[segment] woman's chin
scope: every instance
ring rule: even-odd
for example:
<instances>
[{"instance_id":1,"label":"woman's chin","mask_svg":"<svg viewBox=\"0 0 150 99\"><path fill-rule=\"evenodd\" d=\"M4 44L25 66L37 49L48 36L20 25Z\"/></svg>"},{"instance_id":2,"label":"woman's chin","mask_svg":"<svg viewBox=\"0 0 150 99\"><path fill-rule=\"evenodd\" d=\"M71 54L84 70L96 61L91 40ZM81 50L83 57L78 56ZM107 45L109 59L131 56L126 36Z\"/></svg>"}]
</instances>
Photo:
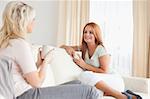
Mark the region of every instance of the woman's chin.
<instances>
[{"instance_id":1,"label":"woman's chin","mask_svg":"<svg viewBox=\"0 0 150 99\"><path fill-rule=\"evenodd\" d=\"M29 34L33 32L32 31L28 31Z\"/></svg>"}]
</instances>

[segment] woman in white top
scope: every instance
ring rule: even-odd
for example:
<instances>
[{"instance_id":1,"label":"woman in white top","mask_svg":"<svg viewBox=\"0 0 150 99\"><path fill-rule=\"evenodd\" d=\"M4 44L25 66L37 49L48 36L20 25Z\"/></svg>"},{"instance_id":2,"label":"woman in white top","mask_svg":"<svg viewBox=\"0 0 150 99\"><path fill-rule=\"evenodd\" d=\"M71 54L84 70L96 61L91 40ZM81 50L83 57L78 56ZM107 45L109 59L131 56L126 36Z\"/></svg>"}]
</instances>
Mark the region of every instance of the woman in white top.
<instances>
[{"instance_id":1,"label":"woman in white top","mask_svg":"<svg viewBox=\"0 0 150 99\"><path fill-rule=\"evenodd\" d=\"M25 41L27 33L31 33L34 23L35 13L34 9L30 6L22 2L12 1L7 4L4 11L3 16L3 23L2 27L0 31L0 56L3 57L8 57L11 59L12 63L12 74L14 83L15 91L15 97L17 97L17 99L96 99L99 97L99 93L92 87L80 84L70 84L57 86L53 87L41 88L41 85L45 77L46 67L48 66L46 65L50 63L50 54L48 53L44 60L41 59L41 51L39 51L37 64L36 62L35 64L32 54L30 46L26 40ZM38 72L37 67L41 67L39 71Z\"/></svg>"},{"instance_id":2,"label":"woman in white top","mask_svg":"<svg viewBox=\"0 0 150 99\"><path fill-rule=\"evenodd\" d=\"M80 74L82 75L79 76L79 80L84 83L90 85L94 86L104 92L104 95L108 96L112 96L118 99L131 99L136 97L134 96L132 96L127 93L122 94L121 91L124 91L124 85L123 80L120 76L116 74L113 74L109 71L111 71L109 68L110 56L107 52L103 44L102 38L102 34L99 27L96 23L91 22L86 24L83 30L83 35L82 39L81 46L68 46L64 45L60 47L65 48L69 55L70 54L73 58L75 63L82 68L82 69L86 71ZM81 50L82 54L82 57L80 57L79 54L77 59L76 57L75 51L79 51L77 50ZM118 84L123 86L120 88L121 87L116 85Z\"/></svg>"}]
</instances>

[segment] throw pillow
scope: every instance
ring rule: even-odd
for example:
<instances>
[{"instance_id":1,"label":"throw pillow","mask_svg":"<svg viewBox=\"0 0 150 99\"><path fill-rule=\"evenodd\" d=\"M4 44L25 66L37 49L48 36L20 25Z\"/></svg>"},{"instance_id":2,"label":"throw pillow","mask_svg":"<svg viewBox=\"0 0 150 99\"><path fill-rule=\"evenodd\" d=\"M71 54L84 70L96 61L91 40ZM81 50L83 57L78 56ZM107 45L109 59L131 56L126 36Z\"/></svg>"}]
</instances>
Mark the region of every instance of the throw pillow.
<instances>
[{"instance_id":1,"label":"throw pillow","mask_svg":"<svg viewBox=\"0 0 150 99\"><path fill-rule=\"evenodd\" d=\"M56 48L51 52L52 56L51 66L55 79L55 81L56 85L60 84L73 80L77 79L78 75L82 72L82 69L76 65L73 61L73 60L69 54L68 56L68 54L65 50L65 49L60 48Z\"/></svg>"}]
</instances>

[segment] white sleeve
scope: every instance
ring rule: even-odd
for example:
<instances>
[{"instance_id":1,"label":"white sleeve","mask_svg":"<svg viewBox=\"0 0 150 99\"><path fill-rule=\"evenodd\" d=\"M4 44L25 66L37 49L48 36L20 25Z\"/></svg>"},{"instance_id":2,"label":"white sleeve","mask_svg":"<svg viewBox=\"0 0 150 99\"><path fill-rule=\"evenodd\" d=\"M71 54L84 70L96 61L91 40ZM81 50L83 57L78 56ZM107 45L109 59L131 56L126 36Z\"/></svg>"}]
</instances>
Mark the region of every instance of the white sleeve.
<instances>
[{"instance_id":1,"label":"white sleeve","mask_svg":"<svg viewBox=\"0 0 150 99\"><path fill-rule=\"evenodd\" d=\"M22 70L23 74L25 74L35 71L37 71L37 68L33 57L31 49L28 43L22 40L17 40L19 41L15 42L14 49L14 53L16 60L17 64L19 65L21 70Z\"/></svg>"},{"instance_id":2,"label":"white sleeve","mask_svg":"<svg viewBox=\"0 0 150 99\"><path fill-rule=\"evenodd\" d=\"M98 48L98 56L100 57L105 55L109 55L108 54L105 48L101 46L101 47Z\"/></svg>"}]
</instances>

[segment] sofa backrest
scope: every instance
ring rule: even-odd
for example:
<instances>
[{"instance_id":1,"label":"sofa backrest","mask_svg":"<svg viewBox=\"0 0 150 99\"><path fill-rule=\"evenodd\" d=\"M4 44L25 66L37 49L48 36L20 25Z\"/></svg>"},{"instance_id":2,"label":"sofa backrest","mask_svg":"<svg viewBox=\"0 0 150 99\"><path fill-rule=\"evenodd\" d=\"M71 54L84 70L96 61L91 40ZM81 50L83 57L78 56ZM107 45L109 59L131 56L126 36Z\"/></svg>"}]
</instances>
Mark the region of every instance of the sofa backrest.
<instances>
[{"instance_id":1,"label":"sofa backrest","mask_svg":"<svg viewBox=\"0 0 150 99\"><path fill-rule=\"evenodd\" d=\"M64 49L60 48L55 48L55 50L51 53L52 55L52 60L51 65L50 63L55 79L55 83L58 84L64 83L68 81L70 81L76 79L76 77L80 74L82 70L79 66L74 63L72 57L69 55L68 54Z\"/></svg>"},{"instance_id":2,"label":"sofa backrest","mask_svg":"<svg viewBox=\"0 0 150 99\"><path fill-rule=\"evenodd\" d=\"M82 69L76 65L73 61L73 60L64 49L56 47L50 46L49 47L49 48L53 48L55 49L51 52L52 60L51 58L51 63L49 68L50 69L46 71L50 72L48 73L46 79L48 79L43 82L46 83L42 86L56 85L60 84L76 79L76 78L82 71ZM42 46L43 45L33 45L32 48L33 54L35 58L36 61L37 59L38 48ZM48 80L56 82L54 83L56 84L51 83L51 85ZM52 76L53 74L53 78Z\"/></svg>"}]
</instances>

